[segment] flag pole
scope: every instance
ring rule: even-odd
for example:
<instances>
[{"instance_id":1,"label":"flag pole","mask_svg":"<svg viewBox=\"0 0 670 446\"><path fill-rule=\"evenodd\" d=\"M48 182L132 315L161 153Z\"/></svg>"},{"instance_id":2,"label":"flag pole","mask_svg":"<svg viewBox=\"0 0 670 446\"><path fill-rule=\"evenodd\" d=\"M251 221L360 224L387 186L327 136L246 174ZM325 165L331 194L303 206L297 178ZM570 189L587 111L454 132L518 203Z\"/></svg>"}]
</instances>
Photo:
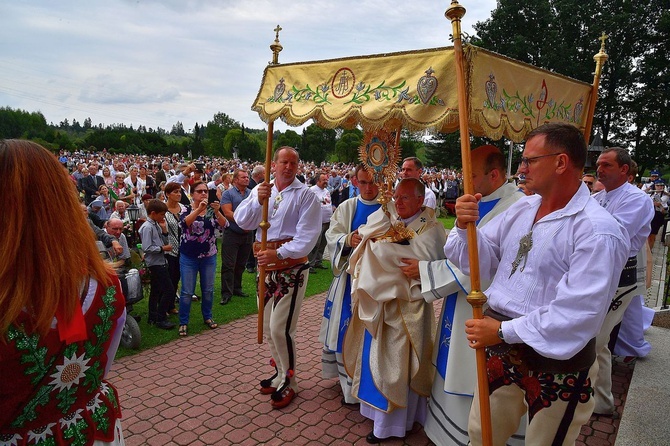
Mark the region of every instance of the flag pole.
<instances>
[{"instance_id":1,"label":"flag pole","mask_svg":"<svg viewBox=\"0 0 670 446\"><path fill-rule=\"evenodd\" d=\"M264 311L265 305L266 283L265 284L266 274L266 269L265 265L259 265L258 298L258 316L257 339L258 344L262 344L263 340ZM273 134L274 130L274 122L272 119L268 124L267 133L264 182L269 183L272 159ZM268 220L269 212L269 197L263 201L262 220L259 226L261 230L261 246L260 250L263 251L267 249L267 232L271 225ZM274 30L276 34L275 41L269 46L273 53L273 59L271 65L279 64L278 59L279 53L283 48L279 41L279 32L283 29L278 25Z\"/></svg>"},{"instance_id":2,"label":"flag pole","mask_svg":"<svg viewBox=\"0 0 670 446\"><path fill-rule=\"evenodd\" d=\"M594 56L594 60L596 63L596 68L594 73L594 77L592 85L591 98L588 109L584 130L584 138L588 145L590 140L590 136L592 128L595 108L598 97L598 92L599 84L603 67L609 56L605 52L605 42L609 36L608 36L603 32L599 40L601 40L601 44L600 51Z\"/></svg>"},{"instance_id":3,"label":"flag pole","mask_svg":"<svg viewBox=\"0 0 670 446\"><path fill-rule=\"evenodd\" d=\"M456 74L458 97L459 124L463 170L464 192L468 194L474 194L468 125L469 121L469 114L464 66L464 60L461 33L461 18L465 15L466 9L459 4L457 0L453 0L444 15L451 21L456 65ZM466 298L472 307L474 320L483 318L483 312L482 308L487 299L481 289L476 229L475 222L469 222L466 227L467 235L470 271L471 291ZM486 353L485 348L477 348L476 353L477 377L481 420L482 444L486 446L492 445L492 433L490 407L488 377L486 366Z\"/></svg>"}]
</instances>

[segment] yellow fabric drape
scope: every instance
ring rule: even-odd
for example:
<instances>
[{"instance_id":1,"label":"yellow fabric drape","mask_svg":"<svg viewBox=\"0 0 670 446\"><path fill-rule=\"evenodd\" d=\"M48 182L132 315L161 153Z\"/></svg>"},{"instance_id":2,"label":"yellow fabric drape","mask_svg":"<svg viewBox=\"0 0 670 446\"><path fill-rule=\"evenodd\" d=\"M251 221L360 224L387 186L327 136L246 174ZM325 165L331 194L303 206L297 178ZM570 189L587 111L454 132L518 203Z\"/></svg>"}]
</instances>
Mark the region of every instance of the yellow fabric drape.
<instances>
[{"instance_id":1,"label":"yellow fabric drape","mask_svg":"<svg viewBox=\"0 0 670 446\"><path fill-rule=\"evenodd\" d=\"M404 128L415 131L430 128L446 133L458 130L458 105L455 81L455 60L453 47L422 50L301 63L269 65L265 70L260 90L252 107L266 123L280 118L289 125L301 125L311 119L324 128L361 126L367 130L380 129L388 120L399 119ZM466 69L470 114L470 128L473 134L484 135L497 141L503 135L518 142L532 129L546 122L568 122L581 128L586 119L585 114L590 96L590 85L498 55L471 45L466 47Z\"/></svg>"}]
</instances>

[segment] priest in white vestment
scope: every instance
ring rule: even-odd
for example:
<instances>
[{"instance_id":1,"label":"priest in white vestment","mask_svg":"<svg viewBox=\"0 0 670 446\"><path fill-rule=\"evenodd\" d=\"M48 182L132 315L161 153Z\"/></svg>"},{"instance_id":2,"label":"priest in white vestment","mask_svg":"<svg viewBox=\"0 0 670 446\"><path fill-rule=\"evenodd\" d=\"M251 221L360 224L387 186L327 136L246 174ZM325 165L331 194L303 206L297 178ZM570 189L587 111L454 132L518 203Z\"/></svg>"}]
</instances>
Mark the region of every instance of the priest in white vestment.
<instances>
[{"instance_id":1,"label":"priest in white vestment","mask_svg":"<svg viewBox=\"0 0 670 446\"><path fill-rule=\"evenodd\" d=\"M426 399L430 392L434 367L431 363L432 346L435 330L433 306L422 298L419 280L409 279L400 271L402 257L411 257L432 260L445 257L441 248L446 239L445 228L436 220L433 209L422 207L425 187L418 179L404 179L395 190L393 203L388 204L389 218L382 209L371 215L366 225L358 230L363 240L350 256L349 272L352 276L352 319L346 334L343 347L343 357L346 371L353 378L352 393L361 403L361 414L373 420L375 426L365 439L370 443L378 443L388 437L404 437L412 428L415 422L424 423L426 414ZM401 240L391 241L386 237L391 226L397 223L396 230L408 233Z\"/></svg>"},{"instance_id":2,"label":"priest in white vestment","mask_svg":"<svg viewBox=\"0 0 670 446\"><path fill-rule=\"evenodd\" d=\"M326 297L319 341L323 343L322 358L322 377L325 379L338 377L343 394L342 405L355 405L359 401L351 395L352 380L345 371L342 356L342 346L347 328L351 319L351 277L347 270L351 253L360 243L362 239L357 229L365 224L369 216L380 208L378 200L379 188L374 182L372 175L365 170L363 164L358 164L352 181L360 191L359 196L341 202L333 214L326 235L334 278Z\"/></svg>"}]
</instances>

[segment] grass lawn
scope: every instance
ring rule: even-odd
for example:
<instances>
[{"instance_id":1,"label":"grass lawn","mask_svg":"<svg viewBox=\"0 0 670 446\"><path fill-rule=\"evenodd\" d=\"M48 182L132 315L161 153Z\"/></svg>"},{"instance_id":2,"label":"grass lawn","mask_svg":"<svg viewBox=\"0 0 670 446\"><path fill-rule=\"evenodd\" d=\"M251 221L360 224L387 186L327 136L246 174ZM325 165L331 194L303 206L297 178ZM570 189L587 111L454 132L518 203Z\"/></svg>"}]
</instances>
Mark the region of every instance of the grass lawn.
<instances>
[{"instance_id":1,"label":"grass lawn","mask_svg":"<svg viewBox=\"0 0 670 446\"><path fill-rule=\"evenodd\" d=\"M219 330L222 325L234 320L257 313L257 308L255 296L256 288L256 275L244 271L243 276L243 290L251 296L245 298L234 296L230 302L224 306L220 305L220 256L217 254L217 272L214 287L213 319L219 324ZM159 345L165 344L179 337L177 329L166 331L148 325L147 321L148 307L148 296L149 286L145 285L145 298L134 306L133 314L141 316L140 326L142 337L140 349L133 350L120 347L116 356L118 358L134 354L145 349L149 349ZM328 268L309 275L306 298L327 291L333 278L332 273ZM189 337L205 330L210 330L203 324L200 308L200 302L193 302L191 306L190 322L188 328ZM438 218L447 230L453 227L455 217ZM255 325L250 328L250 336L255 339L257 329ZM178 319L177 314L169 317L170 321L177 323ZM200 295L199 284L196 288L196 294ZM324 261L324 265L330 266L329 262Z\"/></svg>"}]
</instances>

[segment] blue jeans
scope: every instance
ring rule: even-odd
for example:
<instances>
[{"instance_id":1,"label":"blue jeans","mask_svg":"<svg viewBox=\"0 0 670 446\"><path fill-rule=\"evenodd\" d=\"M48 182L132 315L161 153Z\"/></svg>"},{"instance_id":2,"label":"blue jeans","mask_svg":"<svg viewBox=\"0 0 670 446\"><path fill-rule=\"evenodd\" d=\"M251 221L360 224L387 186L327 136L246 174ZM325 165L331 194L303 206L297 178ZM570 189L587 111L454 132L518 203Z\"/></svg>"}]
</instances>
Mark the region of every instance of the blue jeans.
<instances>
[{"instance_id":1,"label":"blue jeans","mask_svg":"<svg viewBox=\"0 0 670 446\"><path fill-rule=\"evenodd\" d=\"M180 254L181 291L180 295L179 314L179 325L188 325L192 299L195 289L198 272L200 275L200 286L202 293L201 309L204 322L212 318L213 292L217 255L201 258L196 258Z\"/></svg>"}]
</instances>

